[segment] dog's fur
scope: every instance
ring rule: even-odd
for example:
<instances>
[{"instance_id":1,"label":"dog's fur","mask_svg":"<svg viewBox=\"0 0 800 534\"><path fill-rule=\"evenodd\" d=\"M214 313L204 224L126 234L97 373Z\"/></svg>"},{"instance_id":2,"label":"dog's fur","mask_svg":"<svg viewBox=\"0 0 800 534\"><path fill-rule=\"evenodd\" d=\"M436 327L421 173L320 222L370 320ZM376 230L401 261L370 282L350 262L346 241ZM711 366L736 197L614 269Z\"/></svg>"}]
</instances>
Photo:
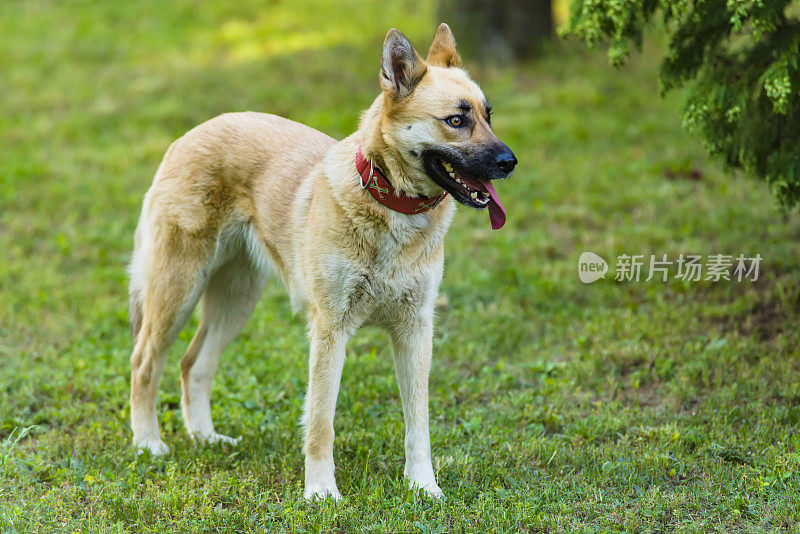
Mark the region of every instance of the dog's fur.
<instances>
[{"instance_id":1,"label":"dog's fur","mask_svg":"<svg viewBox=\"0 0 800 534\"><path fill-rule=\"evenodd\" d=\"M277 116L251 112L224 114L196 127L170 146L144 199L131 266L130 315L135 344L131 359L131 415L134 445L157 456L169 450L160 437L156 408L157 391L168 349L197 304L201 302L201 324L181 362L182 405L186 429L198 442L237 441L216 433L210 415L210 385L221 353L245 324L270 274L282 279L295 310L307 310L310 342L309 383L303 422L305 430L305 497L339 497L333 464L334 412L348 339L364 324L381 325L391 334L405 421L405 477L432 495L441 495L431 464L428 418L428 389L434 304L443 270L443 241L456 207L451 194L431 211L409 216L389 210L362 189L354 161L358 145L399 191L408 195L433 196L443 191L426 168L425 151L445 150L465 166L502 145L491 131L484 95L462 69L450 29L442 23L424 62L403 34L392 28L383 46L380 79L382 92L363 116L358 131L339 142L311 128ZM471 128L452 129L441 118L458 113L469 102ZM508 175L484 168L483 174Z\"/></svg>"}]
</instances>

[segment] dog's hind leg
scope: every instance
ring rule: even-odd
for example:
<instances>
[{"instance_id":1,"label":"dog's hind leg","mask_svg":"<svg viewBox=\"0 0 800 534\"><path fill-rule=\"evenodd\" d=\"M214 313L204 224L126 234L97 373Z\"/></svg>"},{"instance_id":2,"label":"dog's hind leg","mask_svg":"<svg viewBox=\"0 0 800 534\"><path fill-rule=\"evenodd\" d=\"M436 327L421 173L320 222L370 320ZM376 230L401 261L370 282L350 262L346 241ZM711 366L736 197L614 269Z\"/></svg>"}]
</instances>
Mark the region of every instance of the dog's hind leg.
<instances>
[{"instance_id":1,"label":"dog's hind leg","mask_svg":"<svg viewBox=\"0 0 800 534\"><path fill-rule=\"evenodd\" d=\"M158 389L167 353L177 335L191 314L207 281L208 264L213 254L213 241L197 239L175 230L164 243L145 243L135 251L132 273L132 286L140 300L141 320L131 358L131 421L134 445L141 450L146 449L156 456L168 453L168 447L161 439L156 410Z\"/></svg>"},{"instance_id":2,"label":"dog's hind leg","mask_svg":"<svg viewBox=\"0 0 800 534\"><path fill-rule=\"evenodd\" d=\"M254 266L245 252L241 251L212 275L201 301L201 324L181 362L182 406L186 429L194 440L207 443L222 442L235 443L235 439L216 433L210 414L210 393L212 380L220 357L225 348L238 334L250 316L263 288L266 276Z\"/></svg>"}]
</instances>

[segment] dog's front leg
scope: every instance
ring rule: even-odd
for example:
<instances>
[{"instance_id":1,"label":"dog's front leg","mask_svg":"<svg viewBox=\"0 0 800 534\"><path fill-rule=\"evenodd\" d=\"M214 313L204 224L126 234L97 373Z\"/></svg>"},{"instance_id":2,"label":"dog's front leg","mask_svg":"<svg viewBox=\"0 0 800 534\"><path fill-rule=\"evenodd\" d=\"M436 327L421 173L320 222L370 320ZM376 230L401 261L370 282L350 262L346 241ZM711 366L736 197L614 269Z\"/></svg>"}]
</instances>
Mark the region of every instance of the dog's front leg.
<instances>
[{"instance_id":1,"label":"dog's front leg","mask_svg":"<svg viewBox=\"0 0 800 534\"><path fill-rule=\"evenodd\" d=\"M304 498L311 499L331 497L337 501L342 497L335 482L333 454L334 430L333 423L336 403L345 356L347 337L346 333L317 319L312 319L310 331L310 349L309 382L304 415L305 441L304 445L305 461L305 485Z\"/></svg>"},{"instance_id":2,"label":"dog's front leg","mask_svg":"<svg viewBox=\"0 0 800 534\"><path fill-rule=\"evenodd\" d=\"M391 332L394 349L395 364L401 397L406 428L405 439L405 462L404 475L412 486L418 486L432 496L441 498L442 492L437 484L432 466L429 427L428 398L428 381L431 363L432 343L432 319L426 318L398 324Z\"/></svg>"}]
</instances>

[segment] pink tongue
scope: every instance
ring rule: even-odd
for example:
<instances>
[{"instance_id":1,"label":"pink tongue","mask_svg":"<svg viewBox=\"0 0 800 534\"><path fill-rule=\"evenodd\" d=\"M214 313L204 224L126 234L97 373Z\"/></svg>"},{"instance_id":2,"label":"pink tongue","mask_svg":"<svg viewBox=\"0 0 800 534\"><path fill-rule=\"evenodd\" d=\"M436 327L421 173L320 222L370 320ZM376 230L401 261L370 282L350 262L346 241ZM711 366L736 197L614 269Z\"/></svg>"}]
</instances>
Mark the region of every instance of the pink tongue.
<instances>
[{"instance_id":1,"label":"pink tongue","mask_svg":"<svg viewBox=\"0 0 800 534\"><path fill-rule=\"evenodd\" d=\"M481 183L489 194L490 198L488 209L489 211L491 224L493 229L498 229L502 228L506 220L506 216L504 208L491 182L487 180L488 181L482 181Z\"/></svg>"}]
</instances>

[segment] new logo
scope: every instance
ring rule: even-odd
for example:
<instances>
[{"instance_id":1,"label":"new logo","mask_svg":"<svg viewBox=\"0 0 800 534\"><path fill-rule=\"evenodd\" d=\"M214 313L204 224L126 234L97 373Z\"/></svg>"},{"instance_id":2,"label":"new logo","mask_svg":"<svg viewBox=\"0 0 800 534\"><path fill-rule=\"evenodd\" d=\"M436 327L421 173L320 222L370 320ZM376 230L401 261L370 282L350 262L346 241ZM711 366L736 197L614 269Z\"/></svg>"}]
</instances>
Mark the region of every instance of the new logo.
<instances>
[{"instance_id":1,"label":"new logo","mask_svg":"<svg viewBox=\"0 0 800 534\"><path fill-rule=\"evenodd\" d=\"M608 270L608 264L602 257L592 252L582 252L579 258L578 273L579 279L586 284L592 283L599 279L604 277Z\"/></svg>"}]
</instances>

